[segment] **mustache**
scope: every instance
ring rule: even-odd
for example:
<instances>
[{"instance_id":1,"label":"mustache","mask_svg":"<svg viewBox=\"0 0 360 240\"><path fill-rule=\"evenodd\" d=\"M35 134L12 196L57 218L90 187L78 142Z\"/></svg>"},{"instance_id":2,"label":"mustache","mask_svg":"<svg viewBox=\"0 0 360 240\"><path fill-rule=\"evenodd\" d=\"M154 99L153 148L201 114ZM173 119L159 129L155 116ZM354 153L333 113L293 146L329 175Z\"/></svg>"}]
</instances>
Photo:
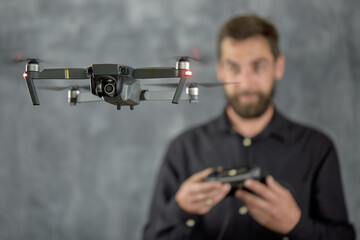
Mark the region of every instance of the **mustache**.
<instances>
[{"instance_id":1,"label":"mustache","mask_svg":"<svg viewBox=\"0 0 360 240\"><path fill-rule=\"evenodd\" d=\"M236 94L237 96L250 95L263 95L258 91L242 91L244 92L240 92Z\"/></svg>"}]
</instances>

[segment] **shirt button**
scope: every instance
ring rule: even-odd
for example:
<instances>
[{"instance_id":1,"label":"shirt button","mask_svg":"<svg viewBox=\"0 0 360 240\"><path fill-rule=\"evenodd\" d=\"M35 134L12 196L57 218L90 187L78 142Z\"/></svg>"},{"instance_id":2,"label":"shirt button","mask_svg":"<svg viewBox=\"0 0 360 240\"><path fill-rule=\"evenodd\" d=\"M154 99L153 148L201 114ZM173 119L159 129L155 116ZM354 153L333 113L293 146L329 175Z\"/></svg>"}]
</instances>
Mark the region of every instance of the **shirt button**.
<instances>
[{"instance_id":1,"label":"shirt button","mask_svg":"<svg viewBox=\"0 0 360 240\"><path fill-rule=\"evenodd\" d=\"M243 140L243 144L245 147L249 147L250 146L252 142L250 138L244 138Z\"/></svg>"},{"instance_id":2,"label":"shirt button","mask_svg":"<svg viewBox=\"0 0 360 240\"><path fill-rule=\"evenodd\" d=\"M242 215L246 215L248 212L248 208L245 206L243 206L239 208L239 214Z\"/></svg>"},{"instance_id":3,"label":"shirt button","mask_svg":"<svg viewBox=\"0 0 360 240\"><path fill-rule=\"evenodd\" d=\"M282 240L290 240L290 238L288 237L283 237Z\"/></svg>"},{"instance_id":4,"label":"shirt button","mask_svg":"<svg viewBox=\"0 0 360 240\"><path fill-rule=\"evenodd\" d=\"M237 169L232 169L228 171L228 175L230 176L234 176L238 173Z\"/></svg>"},{"instance_id":5,"label":"shirt button","mask_svg":"<svg viewBox=\"0 0 360 240\"><path fill-rule=\"evenodd\" d=\"M195 220L191 219L188 219L186 222L186 226L190 227L194 227L195 225Z\"/></svg>"}]
</instances>

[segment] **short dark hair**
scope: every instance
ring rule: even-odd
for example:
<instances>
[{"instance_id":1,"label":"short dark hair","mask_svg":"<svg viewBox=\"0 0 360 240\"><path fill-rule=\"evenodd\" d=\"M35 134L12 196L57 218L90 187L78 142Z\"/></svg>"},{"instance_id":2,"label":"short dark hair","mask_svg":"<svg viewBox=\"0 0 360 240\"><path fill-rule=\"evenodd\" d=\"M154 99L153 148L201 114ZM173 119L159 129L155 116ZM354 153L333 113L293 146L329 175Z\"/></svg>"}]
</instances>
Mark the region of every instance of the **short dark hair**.
<instances>
[{"instance_id":1,"label":"short dark hair","mask_svg":"<svg viewBox=\"0 0 360 240\"><path fill-rule=\"evenodd\" d=\"M219 61L221 54L221 45L224 38L229 37L238 40L244 40L248 38L257 36L261 36L265 37L269 44L272 53L275 59L279 56L280 52L278 45L278 41L279 37L276 28L272 24L265 20L255 15L247 15L243 16L238 16L233 18L226 22L220 30L217 41L217 56Z\"/></svg>"}]
</instances>

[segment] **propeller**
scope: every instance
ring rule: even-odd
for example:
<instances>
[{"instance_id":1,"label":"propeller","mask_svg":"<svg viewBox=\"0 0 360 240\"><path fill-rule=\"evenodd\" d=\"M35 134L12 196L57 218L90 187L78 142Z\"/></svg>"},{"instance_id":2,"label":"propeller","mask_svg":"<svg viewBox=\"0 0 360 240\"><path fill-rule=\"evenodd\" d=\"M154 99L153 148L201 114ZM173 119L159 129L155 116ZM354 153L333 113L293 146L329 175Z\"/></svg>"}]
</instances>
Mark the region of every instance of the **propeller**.
<instances>
[{"instance_id":1,"label":"propeller","mask_svg":"<svg viewBox=\"0 0 360 240\"><path fill-rule=\"evenodd\" d=\"M27 58L23 56L23 52L22 51L18 51L16 54L16 56L8 57L3 58L2 62L6 64L12 65L15 64L27 62L31 61L39 63L54 63L51 61L46 60L39 58L33 57L29 57Z\"/></svg>"},{"instance_id":2,"label":"propeller","mask_svg":"<svg viewBox=\"0 0 360 240\"><path fill-rule=\"evenodd\" d=\"M187 56L176 56L172 58L177 60L177 61L181 60L188 61L190 60L198 62L202 64L206 64L211 61L210 58L201 57Z\"/></svg>"},{"instance_id":3,"label":"propeller","mask_svg":"<svg viewBox=\"0 0 360 240\"><path fill-rule=\"evenodd\" d=\"M38 89L54 91L60 91L72 89L83 89L89 91L90 91L90 86L86 85L82 86L39 86L37 87Z\"/></svg>"},{"instance_id":4,"label":"propeller","mask_svg":"<svg viewBox=\"0 0 360 240\"><path fill-rule=\"evenodd\" d=\"M50 63L52 62L43 59L35 58L20 58L16 57L16 58L10 60L11 63L20 63L32 61L35 61L39 63Z\"/></svg>"},{"instance_id":5,"label":"propeller","mask_svg":"<svg viewBox=\"0 0 360 240\"><path fill-rule=\"evenodd\" d=\"M217 87L229 84L236 84L239 82L229 82L225 83L221 82L210 82L204 83L192 82L188 82L186 85L186 86L191 87L201 86L202 87ZM159 86L166 87L171 87L176 88L178 85L178 83L147 83L143 85Z\"/></svg>"},{"instance_id":6,"label":"propeller","mask_svg":"<svg viewBox=\"0 0 360 240\"><path fill-rule=\"evenodd\" d=\"M202 64L207 64L213 61L213 56L212 56L209 54L200 53L203 51L198 50L200 49L194 46L191 46L189 50L185 51L186 52L185 55L176 55L171 57L167 57L161 58L167 61L171 59L172 60L174 59L178 61L182 59L186 61L192 60L190 61L195 61Z\"/></svg>"}]
</instances>

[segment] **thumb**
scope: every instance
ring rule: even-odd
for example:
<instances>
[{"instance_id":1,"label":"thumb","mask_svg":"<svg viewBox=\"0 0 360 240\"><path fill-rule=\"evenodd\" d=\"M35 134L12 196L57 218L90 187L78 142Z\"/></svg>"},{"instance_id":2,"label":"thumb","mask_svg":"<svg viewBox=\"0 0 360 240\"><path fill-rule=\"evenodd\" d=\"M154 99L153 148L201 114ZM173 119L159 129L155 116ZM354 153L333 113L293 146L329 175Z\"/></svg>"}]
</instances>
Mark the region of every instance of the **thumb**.
<instances>
[{"instance_id":1,"label":"thumb","mask_svg":"<svg viewBox=\"0 0 360 240\"><path fill-rule=\"evenodd\" d=\"M189 179L189 181L194 182L200 182L205 180L205 178L214 170L211 168L207 168L203 170L192 175Z\"/></svg>"}]
</instances>

